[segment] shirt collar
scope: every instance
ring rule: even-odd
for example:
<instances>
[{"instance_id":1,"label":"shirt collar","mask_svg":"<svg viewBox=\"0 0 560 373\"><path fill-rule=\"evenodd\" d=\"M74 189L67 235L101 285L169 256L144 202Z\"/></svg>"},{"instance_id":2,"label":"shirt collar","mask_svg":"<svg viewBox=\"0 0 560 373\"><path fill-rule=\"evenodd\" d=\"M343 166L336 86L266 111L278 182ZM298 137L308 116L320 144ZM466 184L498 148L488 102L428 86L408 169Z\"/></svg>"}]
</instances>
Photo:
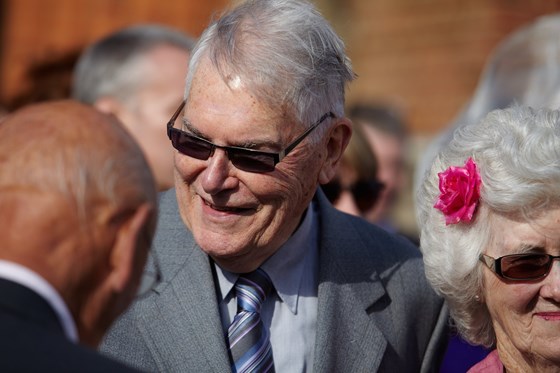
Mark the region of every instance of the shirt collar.
<instances>
[{"instance_id":1,"label":"shirt collar","mask_svg":"<svg viewBox=\"0 0 560 373\"><path fill-rule=\"evenodd\" d=\"M306 211L305 216L299 227L294 233L278 251L264 262L261 267L269 276L279 297L288 307L296 315L299 296L300 285L302 281L305 264L305 259L309 250L316 246L317 239L312 235L313 227L316 222L314 215L313 201ZM232 290L239 275L224 270L215 264L217 271L216 271L220 287L226 298L233 296Z\"/></svg>"}]
</instances>

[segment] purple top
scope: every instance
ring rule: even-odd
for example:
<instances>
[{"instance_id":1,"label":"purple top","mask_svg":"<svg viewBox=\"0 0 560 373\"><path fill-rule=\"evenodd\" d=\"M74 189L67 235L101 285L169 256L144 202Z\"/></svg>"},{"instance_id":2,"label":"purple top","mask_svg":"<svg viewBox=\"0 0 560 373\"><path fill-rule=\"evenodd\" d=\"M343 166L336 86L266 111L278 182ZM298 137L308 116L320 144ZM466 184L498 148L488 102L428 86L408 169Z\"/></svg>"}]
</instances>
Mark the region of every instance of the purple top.
<instances>
[{"instance_id":1,"label":"purple top","mask_svg":"<svg viewBox=\"0 0 560 373\"><path fill-rule=\"evenodd\" d=\"M503 366L499 358L497 350L496 349L488 354L486 358L471 368L467 373L503 373Z\"/></svg>"}]
</instances>

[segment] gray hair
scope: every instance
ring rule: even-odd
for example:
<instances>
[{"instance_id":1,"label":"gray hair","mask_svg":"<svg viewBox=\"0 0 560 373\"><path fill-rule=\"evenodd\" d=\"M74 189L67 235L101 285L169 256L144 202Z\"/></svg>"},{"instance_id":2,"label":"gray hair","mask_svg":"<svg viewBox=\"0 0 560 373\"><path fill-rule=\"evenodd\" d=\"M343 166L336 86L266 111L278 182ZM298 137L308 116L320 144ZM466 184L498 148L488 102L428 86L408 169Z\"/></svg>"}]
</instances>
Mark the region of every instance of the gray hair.
<instances>
[{"instance_id":1,"label":"gray hair","mask_svg":"<svg viewBox=\"0 0 560 373\"><path fill-rule=\"evenodd\" d=\"M226 83L230 75L238 75L247 85L248 89L272 108L282 110L299 122L309 126L325 113L331 111L337 116L344 116L344 99L345 87L354 77L350 61L346 55L344 43L318 11L309 2L294 0L249 0L226 13L205 30L192 54L187 77L185 96L188 99L193 77L201 60L206 57L210 59Z\"/></svg>"},{"instance_id":2,"label":"gray hair","mask_svg":"<svg viewBox=\"0 0 560 373\"><path fill-rule=\"evenodd\" d=\"M482 294L482 268L477 259L493 238L492 221L502 217L530 220L549 209L560 205L560 111L545 109L536 110L526 107L514 106L506 109L493 111L478 123L464 126L456 130L450 143L438 154L424 180L417 196L417 219L421 232L421 249L423 253L427 278L438 293L445 297L458 330L471 343L492 346L495 342L495 336L487 306L476 299ZM473 222L446 225L444 215L433 207L439 195L438 174L451 166L462 166L469 157L473 158L479 170L482 181L480 203Z\"/></svg>"},{"instance_id":3,"label":"gray hair","mask_svg":"<svg viewBox=\"0 0 560 373\"><path fill-rule=\"evenodd\" d=\"M179 31L159 25L135 25L121 30L106 37L91 45L82 53L75 68L72 86L72 98L88 104L92 104L101 97L113 97L125 102L133 96L146 79L143 75L143 57L153 49L162 45L169 45L190 52L195 44L195 40Z\"/></svg>"}]
</instances>

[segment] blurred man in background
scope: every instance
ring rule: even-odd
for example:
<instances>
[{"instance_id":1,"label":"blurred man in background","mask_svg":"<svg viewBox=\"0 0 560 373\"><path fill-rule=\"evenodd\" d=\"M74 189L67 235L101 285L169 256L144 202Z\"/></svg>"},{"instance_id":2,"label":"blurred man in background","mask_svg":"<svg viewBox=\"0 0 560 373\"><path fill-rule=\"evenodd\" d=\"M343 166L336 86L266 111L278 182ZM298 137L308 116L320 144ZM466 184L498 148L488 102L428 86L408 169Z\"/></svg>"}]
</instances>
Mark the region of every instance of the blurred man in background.
<instances>
[{"instance_id":1,"label":"blurred man in background","mask_svg":"<svg viewBox=\"0 0 560 373\"><path fill-rule=\"evenodd\" d=\"M120 120L139 143L155 176L159 191L173 186L173 152L166 135L165 124L179 103L183 92L190 51L195 43L194 39L178 31L158 25L138 25L121 30L104 38L87 48L79 59L75 69L71 97L94 106L103 112L113 114Z\"/></svg>"},{"instance_id":2,"label":"blurred man in background","mask_svg":"<svg viewBox=\"0 0 560 373\"><path fill-rule=\"evenodd\" d=\"M130 303L136 295L155 227L156 191L154 181L142 152L134 140L115 120L85 105L69 101L59 101L46 104L39 104L17 111L6 117L0 126L0 289L0 372L124 372L133 370L101 356L93 350L113 321Z\"/></svg>"},{"instance_id":3,"label":"blurred man in background","mask_svg":"<svg viewBox=\"0 0 560 373\"><path fill-rule=\"evenodd\" d=\"M328 183L320 186L328 199L337 209L350 214L363 217L375 208L384 185L378 181L378 167L376 157L364 133L364 131L360 122L354 122L352 136L347 147L344 152L334 178Z\"/></svg>"},{"instance_id":4,"label":"blurred man in background","mask_svg":"<svg viewBox=\"0 0 560 373\"><path fill-rule=\"evenodd\" d=\"M353 122L360 124L367 139L377 159L378 167L378 179L384 186L380 194L379 199L373 208L363 214L366 219L377 224L390 231L398 230L397 224L393 221L392 214L396 203L403 189L405 178L405 149L406 129L401 117L394 111L387 107L379 105L365 105L359 104L349 109L349 115Z\"/></svg>"}]
</instances>

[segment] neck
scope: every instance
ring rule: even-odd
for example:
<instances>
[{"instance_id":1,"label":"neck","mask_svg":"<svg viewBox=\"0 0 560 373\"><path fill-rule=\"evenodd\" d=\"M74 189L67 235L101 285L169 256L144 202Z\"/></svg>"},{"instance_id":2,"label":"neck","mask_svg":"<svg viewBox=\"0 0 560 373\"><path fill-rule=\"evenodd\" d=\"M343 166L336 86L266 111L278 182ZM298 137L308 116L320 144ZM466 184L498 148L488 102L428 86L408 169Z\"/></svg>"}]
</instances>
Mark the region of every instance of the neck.
<instances>
[{"instance_id":1,"label":"neck","mask_svg":"<svg viewBox=\"0 0 560 373\"><path fill-rule=\"evenodd\" d=\"M560 369L560 363L548 360L543 357L532 354L525 354L521 352L516 348L510 345L506 346L498 341L497 348L500 359L504 367L504 372L511 373L528 373L533 372L537 373L558 372Z\"/></svg>"}]
</instances>

